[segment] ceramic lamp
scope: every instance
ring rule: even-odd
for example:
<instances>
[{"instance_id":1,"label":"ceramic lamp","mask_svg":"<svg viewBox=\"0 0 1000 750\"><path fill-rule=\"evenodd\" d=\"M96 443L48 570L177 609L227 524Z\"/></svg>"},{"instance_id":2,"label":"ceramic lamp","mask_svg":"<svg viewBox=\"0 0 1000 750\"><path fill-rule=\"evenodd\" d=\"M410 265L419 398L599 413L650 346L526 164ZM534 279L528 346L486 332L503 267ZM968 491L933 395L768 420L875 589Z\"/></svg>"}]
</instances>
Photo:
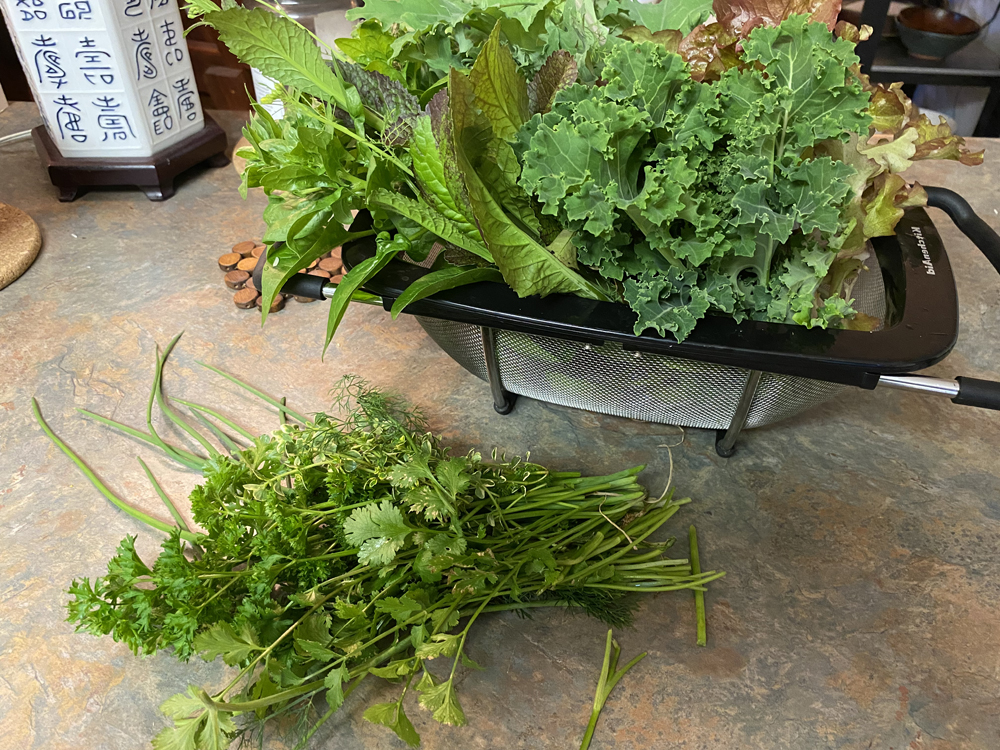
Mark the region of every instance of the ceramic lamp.
<instances>
[{"instance_id":1,"label":"ceramic lamp","mask_svg":"<svg viewBox=\"0 0 1000 750\"><path fill-rule=\"evenodd\" d=\"M65 158L147 158L203 129L204 119L176 0L0 0L2 10L51 139Z\"/></svg>"}]
</instances>

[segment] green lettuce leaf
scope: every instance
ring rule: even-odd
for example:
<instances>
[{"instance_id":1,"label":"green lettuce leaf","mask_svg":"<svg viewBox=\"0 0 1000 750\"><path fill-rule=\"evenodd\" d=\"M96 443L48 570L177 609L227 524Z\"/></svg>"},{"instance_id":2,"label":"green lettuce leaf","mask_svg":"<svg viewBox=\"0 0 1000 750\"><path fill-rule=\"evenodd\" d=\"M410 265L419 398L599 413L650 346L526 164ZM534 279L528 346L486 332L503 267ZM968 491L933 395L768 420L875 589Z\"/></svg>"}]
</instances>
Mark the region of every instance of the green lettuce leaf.
<instances>
[{"instance_id":1,"label":"green lettuce leaf","mask_svg":"<svg viewBox=\"0 0 1000 750\"><path fill-rule=\"evenodd\" d=\"M335 39L335 45L357 64L366 70L377 72L405 84L403 73L392 64L394 36L386 32L378 21L372 20L356 26L351 37Z\"/></svg>"},{"instance_id":2,"label":"green lettuce leaf","mask_svg":"<svg viewBox=\"0 0 1000 750\"><path fill-rule=\"evenodd\" d=\"M622 11L628 14L638 25L643 26L654 32L665 30L678 30L684 34L689 33L692 29L705 21L712 13L712 0L660 0L655 3L643 3L636 0L620 0L619 5Z\"/></svg>"},{"instance_id":3,"label":"green lettuce leaf","mask_svg":"<svg viewBox=\"0 0 1000 750\"><path fill-rule=\"evenodd\" d=\"M469 3L457 0L367 0L363 6L348 10L346 16L348 20L369 19L377 19L386 28L398 24L414 31L421 31L429 29L439 24L454 25L463 20L470 9Z\"/></svg>"}]
</instances>

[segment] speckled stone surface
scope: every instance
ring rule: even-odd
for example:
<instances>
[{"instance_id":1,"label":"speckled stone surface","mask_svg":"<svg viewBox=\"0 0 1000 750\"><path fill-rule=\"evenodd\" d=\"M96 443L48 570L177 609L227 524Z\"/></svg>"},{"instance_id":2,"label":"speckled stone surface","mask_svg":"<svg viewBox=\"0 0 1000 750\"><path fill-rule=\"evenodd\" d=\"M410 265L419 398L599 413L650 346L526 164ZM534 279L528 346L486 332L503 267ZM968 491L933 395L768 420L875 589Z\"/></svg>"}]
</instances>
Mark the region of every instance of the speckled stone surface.
<instances>
[{"instance_id":1,"label":"speckled stone surface","mask_svg":"<svg viewBox=\"0 0 1000 750\"><path fill-rule=\"evenodd\" d=\"M112 487L152 513L163 513L132 456L151 451L74 413L78 406L141 425L157 344L186 331L165 377L169 394L210 402L254 429L271 429L276 418L194 363L201 359L240 375L302 409L323 408L331 384L346 371L396 389L418 404L455 446L525 452L552 466L602 472L647 462L646 483L660 489L668 473L667 445L680 441L681 431L522 400L510 417L494 414L486 385L454 364L405 316L394 324L379 308L353 307L325 361L320 361L324 309L291 302L261 330L257 316L234 308L214 259L234 242L261 234L261 196L241 201L233 169L201 170L179 184L174 199L152 204L138 191L90 193L73 204L59 204L30 142L0 147L0 200L28 211L43 229L44 249L30 271L0 294L0 749L142 749L163 725L158 704L190 683L220 686L227 675L222 664L180 663L167 654L140 660L114 642L76 634L64 620L65 588L74 577L99 575L121 536L138 533L140 552L152 556L159 538L108 504L36 428L29 402L36 395L52 425ZM705 566L729 572L708 594L709 647L695 647L691 594L663 594L645 601L635 628L618 633L626 657L645 649L650 655L623 680L605 710L592 748L781 749L994 750L1000 740L1000 415L902 392L849 392L845 397L775 426L748 433L733 459L718 458L711 433L688 429L673 452L675 485L695 499L670 527L682 540L688 523L698 523ZM487 616L471 637L469 653L486 671L462 673L461 695L469 727L439 727L414 704L408 709L428 748L576 748L586 722L603 650L603 625L561 612L538 612L530 621L507 615ZM1000 278L940 212L933 211L958 275L963 331L956 351L933 373L1000 377ZM350 697L345 710L315 737L315 749L402 748L393 735L360 719L363 707L396 689L375 680ZM986 141L988 167L921 164L919 179L959 190L996 227L999 145ZM182 499L197 479L154 457L149 462L170 493ZM0 136L37 123L31 108L16 104L0 117ZM238 122L222 118L234 137Z\"/></svg>"}]
</instances>

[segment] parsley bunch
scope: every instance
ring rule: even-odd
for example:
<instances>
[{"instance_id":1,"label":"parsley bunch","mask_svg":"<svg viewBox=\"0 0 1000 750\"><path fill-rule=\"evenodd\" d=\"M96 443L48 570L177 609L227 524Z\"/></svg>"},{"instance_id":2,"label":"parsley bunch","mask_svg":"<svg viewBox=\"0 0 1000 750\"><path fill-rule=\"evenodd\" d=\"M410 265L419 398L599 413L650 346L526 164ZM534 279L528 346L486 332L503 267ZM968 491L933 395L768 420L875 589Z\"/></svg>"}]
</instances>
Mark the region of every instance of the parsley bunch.
<instances>
[{"instance_id":1,"label":"parsley bunch","mask_svg":"<svg viewBox=\"0 0 1000 750\"><path fill-rule=\"evenodd\" d=\"M663 556L673 541L653 542L649 538L689 500L650 496L635 479L642 466L598 478L551 470L523 459L473 453L454 457L428 429L417 410L353 377L343 380L336 392L337 417L321 413L308 420L272 398L268 400L293 419L274 433L246 440L248 434L207 406L181 401L210 426L223 451L191 427L163 396L160 383L165 356L159 359L153 391L167 417L199 436L209 456L186 453L155 435L126 427L131 434L199 467L205 479L190 495L193 517L203 532L172 526L139 513L113 495L51 431L35 411L44 430L118 506L169 534L151 565L137 555L134 535L123 540L102 578L77 580L70 586L69 619L80 631L111 636L142 655L170 648L179 659L220 657L239 672L215 695L194 686L161 706L175 724L153 739L159 750L197 750L226 747L233 738L259 732L267 719L294 714L307 729L300 746L341 706L346 696L371 675L401 685L397 700L368 707L365 719L389 727L410 746L420 740L404 711L403 698L413 690L438 722L461 726L466 720L455 689L458 666L477 666L463 653L469 631L483 613L544 607L575 607L615 627L630 623L636 594L702 588L722 573L700 571L692 561ZM181 526L181 516L152 480ZM436 660L447 663L443 670L428 666Z\"/></svg>"}]
</instances>

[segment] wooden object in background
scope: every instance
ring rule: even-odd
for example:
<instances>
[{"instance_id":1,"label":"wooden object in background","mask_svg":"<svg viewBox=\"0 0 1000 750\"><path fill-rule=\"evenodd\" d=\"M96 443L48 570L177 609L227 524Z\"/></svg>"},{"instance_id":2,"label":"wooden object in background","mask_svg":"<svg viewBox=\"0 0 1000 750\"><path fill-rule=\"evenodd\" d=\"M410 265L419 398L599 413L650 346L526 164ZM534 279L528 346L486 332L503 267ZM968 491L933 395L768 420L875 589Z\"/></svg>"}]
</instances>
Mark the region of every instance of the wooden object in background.
<instances>
[{"instance_id":1,"label":"wooden object in background","mask_svg":"<svg viewBox=\"0 0 1000 750\"><path fill-rule=\"evenodd\" d=\"M254 307L259 297L257 291L248 284L245 288L239 291L234 295L233 300L236 307L243 309L249 309Z\"/></svg>"},{"instance_id":2,"label":"wooden object in background","mask_svg":"<svg viewBox=\"0 0 1000 750\"><path fill-rule=\"evenodd\" d=\"M256 245L253 241L245 241L235 244L232 248L232 252L237 253L244 258L250 255Z\"/></svg>"},{"instance_id":3,"label":"wooden object in background","mask_svg":"<svg viewBox=\"0 0 1000 750\"><path fill-rule=\"evenodd\" d=\"M219 256L218 263L220 269L227 272L233 271L242 258L238 253L233 252Z\"/></svg>"},{"instance_id":4,"label":"wooden object in background","mask_svg":"<svg viewBox=\"0 0 1000 750\"><path fill-rule=\"evenodd\" d=\"M275 297L269 309L269 313L274 313L280 311L285 306L285 295L279 293ZM258 297L255 302L255 304L258 308L262 308L262 297Z\"/></svg>"},{"instance_id":5,"label":"wooden object in background","mask_svg":"<svg viewBox=\"0 0 1000 750\"><path fill-rule=\"evenodd\" d=\"M191 27L194 23L185 17L184 22L187 33L187 43L197 86L203 105L207 109L229 109L243 111L249 111L249 99L246 92L253 94L254 90L250 68L239 61L220 40L216 31L206 26Z\"/></svg>"},{"instance_id":6,"label":"wooden object in background","mask_svg":"<svg viewBox=\"0 0 1000 750\"><path fill-rule=\"evenodd\" d=\"M249 273L252 273L256 265L257 259L252 257L247 257L241 259L236 266L238 270L245 271Z\"/></svg>"},{"instance_id":7,"label":"wooden object in background","mask_svg":"<svg viewBox=\"0 0 1000 750\"><path fill-rule=\"evenodd\" d=\"M51 182L59 189L59 201L69 203L93 186L135 186L144 192L149 200L164 201L174 195L174 180L178 175L203 162L214 168L226 166L229 162L226 152L227 142L226 134L207 113L204 117L205 127L187 138L149 157L139 158L67 158L62 156L43 125L35 127L32 134L36 149L48 171Z\"/></svg>"},{"instance_id":8,"label":"wooden object in background","mask_svg":"<svg viewBox=\"0 0 1000 750\"><path fill-rule=\"evenodd\" d=\"M247 271L241 270L234 270L227 272L224 278L224 282L227 287L231 289L238 290L244 288L246 281L249 279L250 275Z\"/></svg>"},{"instance_id":9,"label":"wooden object in background","mask_svg":"<svg viewBox=\"0 0 1000 750\"><path fill-rule=\"evenodd\" d=\"M337 274L342 268L342 263L340 258L325 258L319 262L319 268L328 272L331 276Z\"/></svg>"}]
</instances>

